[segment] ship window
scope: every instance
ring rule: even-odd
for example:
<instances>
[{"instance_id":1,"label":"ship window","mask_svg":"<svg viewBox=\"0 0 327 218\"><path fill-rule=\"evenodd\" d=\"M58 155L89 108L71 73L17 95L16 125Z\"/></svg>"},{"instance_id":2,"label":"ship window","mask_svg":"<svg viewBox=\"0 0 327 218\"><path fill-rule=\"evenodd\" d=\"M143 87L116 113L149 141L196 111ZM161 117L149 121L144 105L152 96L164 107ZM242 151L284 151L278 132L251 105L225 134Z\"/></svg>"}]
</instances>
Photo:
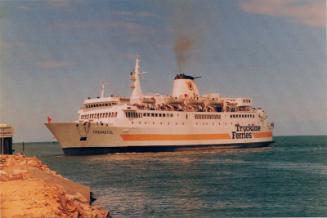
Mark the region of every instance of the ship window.
<instances>
[{"instance_id":1,"label":"ship window","mask_svg":"<svg viewBox=\"0 0 327 218\"><path fill-rule=\"evenodd\" d=\"M151 113L151 117L154 117L154 113Z\"/></svg>"},{"instance_id":2,"label":"ship window","mask_svg":"<svg viewBox=\"0 0 327 218\"><path fill-rule=\"evenodd\" d=\"M155 117L159 116L157 115L159 114L155 113Z\"/></svg>"},{"instance_id":3,"label":"ship window","mask_svg":"<svg viewBox=\"0 0 327 218\"><path fill-rule=\"evenodd\" d=\"M147 113L147 116L150 117L150 113Z\"/></svg>"},{"instance_id":4,"label":"ship window","mask_svg":"<svg viewBox=\"0 0 327 218\"><path fill-rule=\"evenodd\" d=\"M167 114L163 114L163 117L167 116L165 115Z\"/></svg>"},{"instance_id":5,"label":"ship window","mask_svg":"<svg viewBox=\"0 0 327 218\"><path fill-rule=\"evenodd\" d=\"M148 115L145 113L143 113L143 116L146 117Z\"/></svg>"},{"instance_id":6,"label":"ship window","mask_svg":"<svg viewBox=\"0 0 327 218\"><path fill-rule=\"evenodd\" d=\"M163 116L161 115L163 114L159 113L159 117Z\"/></svg>"}]
</instances>

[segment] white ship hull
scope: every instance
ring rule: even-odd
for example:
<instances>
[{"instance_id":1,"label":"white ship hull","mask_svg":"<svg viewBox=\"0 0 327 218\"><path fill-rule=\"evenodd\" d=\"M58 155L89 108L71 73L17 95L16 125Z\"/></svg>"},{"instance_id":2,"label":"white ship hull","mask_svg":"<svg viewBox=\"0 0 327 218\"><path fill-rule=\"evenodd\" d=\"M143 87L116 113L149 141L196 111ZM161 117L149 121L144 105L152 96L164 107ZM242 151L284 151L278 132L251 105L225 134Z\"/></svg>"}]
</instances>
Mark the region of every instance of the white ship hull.
<instances>
[{"instance_id":1,"label":"white ship hull","mask_svg":"<svg viewBox=\"0 0 327 218\"><path fill-rule=\"evenodd\" d=\"M226 147L244 147L265 146L272 142L272 134L273 124L268 121L266 113L260 108L253 107L251 98L245 97L229 98L220 96L217 92L201 95L195 81L196 77L178 73L174 79L172 95L146 95L142 92L139 75L143 74L141 70L140 59L137 57L134 71L130 73L132 92L130 98L113 96L105 97L103 83L101 90L100 97L86 99L78 112L78 121L69 123L51 123L51 117L46 125L58 141L66 154L94 154L114 152L157 151L172 151L183 148L217 146Z\"/></svg>"},{"instance_id":2,"label":"white ship hull","mask_svg":"<svg viewBox=\"0 0 327 218\"><path fill-rule=\"evenodd\" d=\"M250 147L267 146L273 141L271 130L266 129L261 131L251 132L250 138L235 138L235 125L218 128L193 128L191 131L190 128L176 128L168 127L164 128L134 127L118 127L96 124L85 125L72 122L73 123L48 123L46 125L53 134L60 144L65 154L73 155L88 154L99 154L115 152L135 152L139 151L143 152L164 151L173 151L178 149L182 149L194 147L207 147L211 146L228 147Z\"/></svg>"}]
</instances>

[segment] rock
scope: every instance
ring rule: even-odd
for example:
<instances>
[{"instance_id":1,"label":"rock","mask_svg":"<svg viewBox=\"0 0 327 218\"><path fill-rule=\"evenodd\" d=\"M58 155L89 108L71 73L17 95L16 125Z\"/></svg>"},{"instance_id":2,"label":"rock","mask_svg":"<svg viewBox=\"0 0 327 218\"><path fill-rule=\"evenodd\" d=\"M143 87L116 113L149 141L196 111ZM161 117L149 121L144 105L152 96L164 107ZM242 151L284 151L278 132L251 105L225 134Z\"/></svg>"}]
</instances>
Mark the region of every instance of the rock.
<instances>
[{"instance_id":1,"label":"rock","mask_svg":"<svg viewBox=\"0 0 327 218\"><path fill-rule=\"evenodd\" d=\"M88 217L92 218L99 217L109 217L109 211L90 205L89 196L86 199L85 190L90 192L89 188L85 189L84 186L74 183L53 171L35 157L26 157L22 155L0 155L0 194L3 200L1 203L2 210L1 212L3 217Z\"/></svg>"}]
</instances>

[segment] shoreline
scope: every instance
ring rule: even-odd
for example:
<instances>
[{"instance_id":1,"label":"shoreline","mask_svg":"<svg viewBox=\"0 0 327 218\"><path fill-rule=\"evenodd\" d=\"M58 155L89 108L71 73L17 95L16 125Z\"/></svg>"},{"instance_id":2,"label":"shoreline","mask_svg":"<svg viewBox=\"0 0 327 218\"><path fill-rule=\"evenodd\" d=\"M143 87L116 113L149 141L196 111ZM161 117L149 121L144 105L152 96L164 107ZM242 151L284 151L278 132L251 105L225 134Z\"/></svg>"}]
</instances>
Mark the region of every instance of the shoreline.
<instances>
[{"instance_id":1,"label":"shoreline","mask_svg":"<svg viewBox=\"0 0 327 218\"><path fill-rule=\"evenodd\" d=\"M0 217L88 217L109 217L110 211L91 205L92 197L90 187L76 183L62 176L56 172L50 169L38 159L35 157L29 157L18 154L14 155L0 155Z\"/></svg>"}]
</instances>

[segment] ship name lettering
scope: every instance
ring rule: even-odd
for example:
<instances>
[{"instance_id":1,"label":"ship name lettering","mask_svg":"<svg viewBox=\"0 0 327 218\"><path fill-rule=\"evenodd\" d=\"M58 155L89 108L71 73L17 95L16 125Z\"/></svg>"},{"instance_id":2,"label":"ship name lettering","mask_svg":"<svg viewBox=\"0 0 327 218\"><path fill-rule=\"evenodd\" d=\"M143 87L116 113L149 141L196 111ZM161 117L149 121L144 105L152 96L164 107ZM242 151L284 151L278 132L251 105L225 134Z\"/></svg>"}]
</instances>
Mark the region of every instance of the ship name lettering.
<instances>
[{"instance_id":1,"label":"ship name lettering","mask_svg":"<svg viewBox=\"0 0 327 218\"><path fill-rule=\"evenodd\" d=\"M114 133L110 130L93 130L93 134L112 134Z\"/></svg>"},{"instance_id":2,"label":"ship name lettering","mask_svg":"<svg viewBox=\"0 0 327 218\"><path fill-rule=\"evenodd\" d=\"M252 133L250 132L237 132L233 131L232 134L232 139L241 139L248 138L252 138Z\"/></svg>"},{"instance_id":3,"label":"ship name lettering","mask_svg":"<svg viewBox=\"0 0 327 218\"><path fill-rule=\"evenodd\" d=\"M236 129L237 130L232 132L232 139L241 139L252 138L252 132L260 131L261 129L261 127L253 124L252 125L242 126L238 124L235 124Z\"/></svg>"},{"instance_id":4,"label":"ship name lettering","mask_svg":"<svg viewBox=\"0 0 327 218\"><path fill-rule=\"evenodd\" d=\"M259 126L255 126L254 124L250 125L250 124L246 126L242 126L238 124L235 124L236 130L238 132L247 132L252 131L250 132L255 131L260 131L261 127Z\"/></svg>"}]
</instances>

